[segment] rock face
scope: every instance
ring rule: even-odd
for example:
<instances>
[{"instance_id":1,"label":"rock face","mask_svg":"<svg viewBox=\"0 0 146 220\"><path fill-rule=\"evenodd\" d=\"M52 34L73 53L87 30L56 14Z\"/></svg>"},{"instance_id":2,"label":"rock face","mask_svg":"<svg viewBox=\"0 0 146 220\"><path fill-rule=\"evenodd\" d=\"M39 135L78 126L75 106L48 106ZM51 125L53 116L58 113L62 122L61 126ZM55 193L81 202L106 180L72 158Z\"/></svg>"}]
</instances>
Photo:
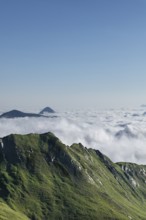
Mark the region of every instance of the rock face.
<instances>
[{"instance_id":1,"label":"rock face","mask_svg":"<svg viewBox=\"0 0 146 220\"><path fill-rule=\"evenodd\" d=\"M33 113L25 113L18 110L11 110L11 111L4 113L1 115L0 114L0 118L12 118L27 117L41 117L41 115Z\"/></svg>"},{"instance_id":2,"label":"rock face","mask_svg":"<svg viewBox=\"0 0 146 220\"><path fill-rule=\"evenodd\" d=\"M55 111L49 107L45 107L45 108L41 110L39 114L44 115L42 114L55 113Z\"/></svg>"},{"instance_id":3,"label":"rock face","mask_svg":"<svg viewBox=\"0 0 146 220\"><path fill-rule=\"evenodd\" d=\"M67 219L71 220L75 219L80 220L84 219L101 220L107 219L110 220L124 220L128 219L145 220L146 212L146 166L129 163L114 163L107 157L98 150L88 149L81 144L74 144L70 147L65 145L56 137L51 133L44 134L10 135L0 139L0 198L2 199L0 203L0 219L45 220Z\"/></svg>"}]
</instances>

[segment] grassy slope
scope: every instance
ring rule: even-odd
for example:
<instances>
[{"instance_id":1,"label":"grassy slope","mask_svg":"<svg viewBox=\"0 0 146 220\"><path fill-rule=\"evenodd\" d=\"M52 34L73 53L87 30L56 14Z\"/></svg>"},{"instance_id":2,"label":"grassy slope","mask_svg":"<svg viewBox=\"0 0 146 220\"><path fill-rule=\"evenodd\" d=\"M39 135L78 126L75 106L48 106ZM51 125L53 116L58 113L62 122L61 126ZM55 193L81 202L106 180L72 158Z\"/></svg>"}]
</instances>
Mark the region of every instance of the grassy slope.
<instances>
[{"instance_id":1,"label":"grassy slope","mask_svg":"<svg viewBox=\"0 0 146 220\"><path fill-rule=\"evenodd\" d=\"M3 138L4 148L1 148L0 157L0 196L3 200L0 204L0 219L11 219L54 220L69 219L100 220L104 219L119 220L133 219L138 220L146 219L146 195L145 182L146 178L145 174L146 166L139 166L135 164L123 163L114 164L105 156L98 151L84 148L81 144L75 144L70 147L64 146L52 133L39 135L35 134L25 135L13 135Z\"/></svg>"},{"instance_id":2,"label":"grassy slope","mask_svg":"<svg viewBox=\"0 0 146 220\"><path fill-rule=\"evenodd\" d=\"M27 217L23 214L18 211L16 211L12 209L7 205L3 202L0 202L0 220L9 220L7 219L16 220L28 220L28 217Z\"/></svg>"}]
</instances>

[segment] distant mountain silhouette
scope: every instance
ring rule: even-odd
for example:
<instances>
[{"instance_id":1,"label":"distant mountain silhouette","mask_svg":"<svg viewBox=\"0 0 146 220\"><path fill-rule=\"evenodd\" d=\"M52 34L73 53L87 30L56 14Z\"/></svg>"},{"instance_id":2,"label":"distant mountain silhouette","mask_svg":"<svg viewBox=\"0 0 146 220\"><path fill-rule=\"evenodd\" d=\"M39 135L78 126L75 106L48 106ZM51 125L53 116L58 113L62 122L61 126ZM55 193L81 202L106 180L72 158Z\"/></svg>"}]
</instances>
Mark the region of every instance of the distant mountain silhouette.
<instances>
[{"instance_id":1,"label":"distant mountain silhouette","mask_svg":"<svg viewBox=\"0 0 146 220\"><path fill-rule=\"evenodd\" d=\"M27 117L42 117L42 115L33 113L25 113L18 110L11 110L11 111L4 113L1 115L0 114L0 118L12 118Z\"/></svg>"},{"instance_id":2,"label":"distant mountain silhouette","mask_svg":"<svg viewBox=\"0 0 146 220\"><path fill-rule=\"evenodd\" d=\"M55 111L49 107L45 107L45 108L41 110L39 114L44 115L42 114L51 113L55 113Z\"/></svg>"},{"instance_id":3,"label":"distant mountain silhouette","mask_svg":"<svg viewBox=\"0 0 146 220\"><path fill-rule=\"evenodd\" d=\"M131 130L128 126L127 124L124 129L119 131L115 134L115 137L119 139L125 136L125 137L130 138L136 138L137 137Z\"/></svg>"}]
</instances>

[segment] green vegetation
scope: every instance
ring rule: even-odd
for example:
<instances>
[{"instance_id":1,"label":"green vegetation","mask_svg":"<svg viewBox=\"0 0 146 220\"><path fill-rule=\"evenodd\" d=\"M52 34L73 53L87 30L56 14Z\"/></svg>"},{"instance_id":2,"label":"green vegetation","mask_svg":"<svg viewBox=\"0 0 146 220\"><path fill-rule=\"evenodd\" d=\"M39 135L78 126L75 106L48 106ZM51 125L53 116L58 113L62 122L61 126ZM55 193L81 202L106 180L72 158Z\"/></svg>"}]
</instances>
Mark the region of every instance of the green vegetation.
<instances>
[{"instance_id":1,"label":"green vegetation","mask_svg":"<svg viewBox=\"0 0 146 220\"><path fill-rule=\"evenodd\" d=\"M0 220L18 220L62 220L66 219L71 220L120 220L126 220L130 219L137 220L142 220L146 219L146 166L129 163L118 163L114 164L110 159L98 151L86 148L80 144L74 144L69 147L65 145L56 137L50 132L45 134L11 135L3 138L0 148Z\"/></svg>"}]
</instances>

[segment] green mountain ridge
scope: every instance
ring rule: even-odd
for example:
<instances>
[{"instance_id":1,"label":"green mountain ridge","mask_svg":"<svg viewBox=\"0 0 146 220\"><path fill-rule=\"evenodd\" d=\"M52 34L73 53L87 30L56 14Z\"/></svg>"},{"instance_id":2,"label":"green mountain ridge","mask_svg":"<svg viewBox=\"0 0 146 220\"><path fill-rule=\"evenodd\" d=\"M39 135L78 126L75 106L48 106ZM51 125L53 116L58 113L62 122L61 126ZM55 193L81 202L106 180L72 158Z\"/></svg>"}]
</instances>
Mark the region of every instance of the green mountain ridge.
<instances>
[{"instance_id":1,"label":"green mountain ridge","mask_svg":"<svg viewBox=\"0 0 146 220\"><path fill-rule=\"evenodd\" d=\"M9 219L13 220L62 220L66 219L71 220L75 219L92 220L124 220L128 219L137 220L146 220L146 165L139 165L132 163L114 163L106 156L97 150L86 148L81 143L67 146L61 142L58 138L51 133L44 134L12 135L0 139L0 220L5 220Z\"/></svg>"}]
</instances>

